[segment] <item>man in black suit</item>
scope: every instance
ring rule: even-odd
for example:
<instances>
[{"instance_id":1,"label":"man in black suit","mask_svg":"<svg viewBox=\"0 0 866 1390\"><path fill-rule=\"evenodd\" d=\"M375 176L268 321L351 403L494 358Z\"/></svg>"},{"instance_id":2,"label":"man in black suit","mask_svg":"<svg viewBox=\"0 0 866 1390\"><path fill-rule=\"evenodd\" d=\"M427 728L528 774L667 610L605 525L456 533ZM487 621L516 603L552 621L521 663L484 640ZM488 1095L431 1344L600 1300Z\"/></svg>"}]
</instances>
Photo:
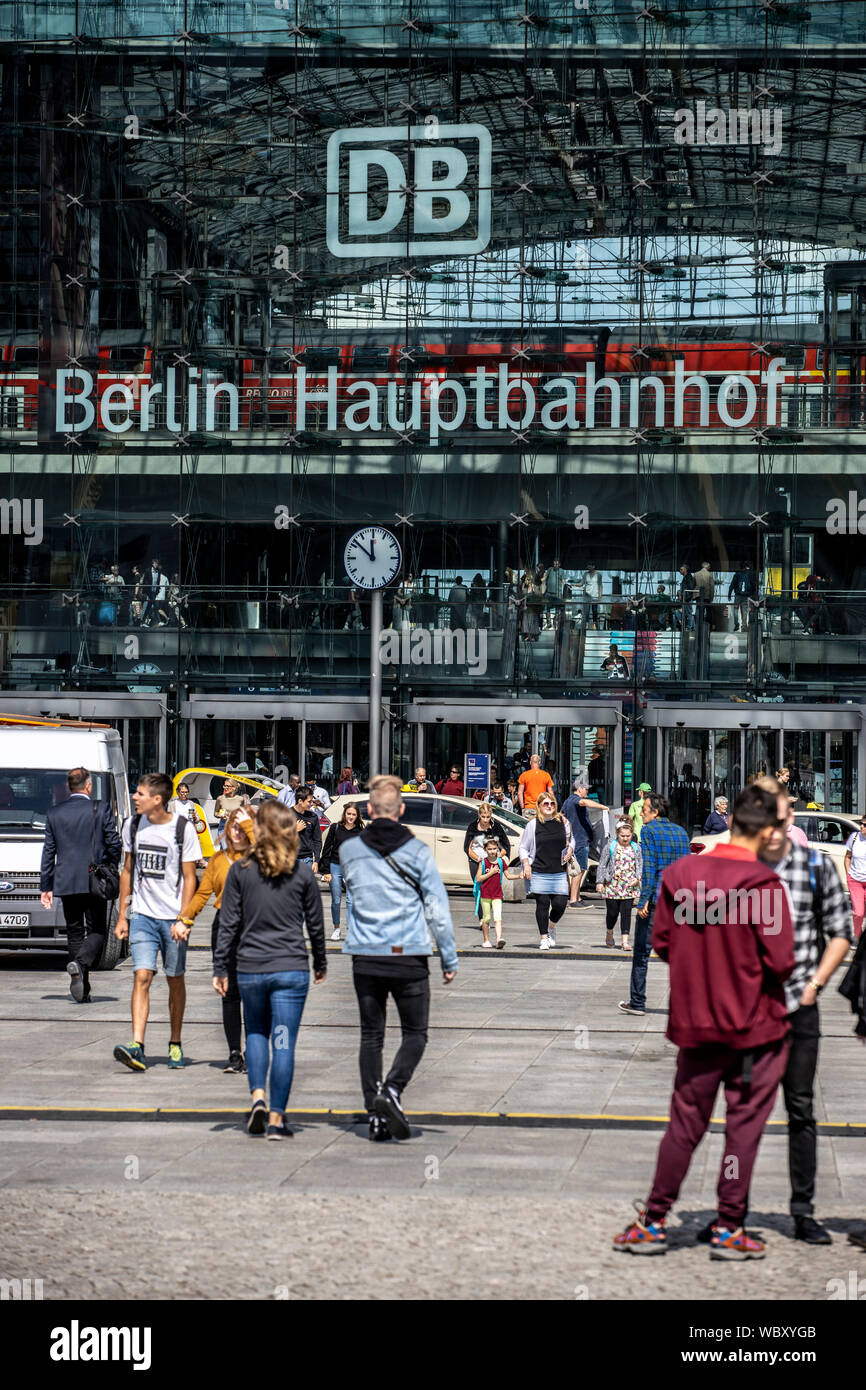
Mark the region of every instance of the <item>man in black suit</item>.
<instances>
[{"instance_id":1,"label":"man in black suit","mask_svg":"<svg viewBox=\"0 0 866 1390\"><path fill-rule=\"evenodd\" d=\"M40 900L44 908L51 909L55 892L60 896L67 929L68 948L72 958L67 966L72 997L77 1002L88 1002L90 998L89 973L101 956L105 942L107 922L107 902L90 892L89 872L91 864L119 863L122 847L109 803L94 806L92 799L92 779L87 769L77 766L66 775L70 798L48 810L41 868Z\"/></svg>"}]
</instances>

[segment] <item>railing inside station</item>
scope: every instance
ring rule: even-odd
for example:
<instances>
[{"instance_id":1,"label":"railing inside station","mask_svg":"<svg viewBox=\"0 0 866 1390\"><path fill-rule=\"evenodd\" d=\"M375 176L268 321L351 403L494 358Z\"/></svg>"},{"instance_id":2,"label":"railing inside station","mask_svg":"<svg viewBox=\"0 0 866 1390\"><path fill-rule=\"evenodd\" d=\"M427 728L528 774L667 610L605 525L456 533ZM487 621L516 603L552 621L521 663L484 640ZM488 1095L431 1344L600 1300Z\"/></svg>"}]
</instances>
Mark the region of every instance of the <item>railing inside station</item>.
<instances>
[{"instance_id":1,"label":"railing inside station","mask_svg":"<svg viewBox=\"0 0 866 1390\"><path fill-rule=\"evenodd\" d=\"M851 0L823 0L819 7L796 4L773 6L768 15L759 5L742 3L690 12L681 8L648 10L640 0L549 0L537 24L544 47L556 48L572 44L612 45L641 43L646 17L662 43L756 44L769 25L776 43L797 43L805 34L813 45L838 41L843 27L846 42L862 42L866 31L862 5ZM234 44L272 42L288 33L288 23L295 20L295 5L278 7L273 0L220 0L206 5L199 0L116 0L112 5L100 5L92 36L105 44L113 39L165 41L165 33L191 32L190 42ZM401 22L406 12L401 0L356 0L351 5L337 0L312 0L301 7L301 43L306 48L389 44L402 47L407 41ZM513 46L522 40L522 2L491 7L485 0L429 0L424 6L422 34L426 47L440 47L460 38L464 44ZM75 34L80 10L73 0L14 0L0 12L0 38L49 40ZM81 6L85 17L96 6Z\"/></svg>"},{"instance_id":2,"label":"railing inside station","mask_svg":"<svg viewBox=\"0 0 866 1390\"><path fill-rule=\"evenodd\" d=\"M792 602L772 595L739 604L688 602L657 592L643 596L535 598L507 586L488 586L483 597L455 600L448 584L386 594L379 652L385 685L435 686L457 680L529 688L537 682L554 683L562 692L651 690L671 682L696 690L762 691L765 698L779 698L789 682L807 683L812 694L829 693L860 678L866 629L866 591L807 590ZM59 590L36 586L0 588L0 683L7 688L37 688L71 679L90 683L113 679L132 687L197 676L287 682L364 678L370 669L370 595L339 585L197 590L170 584L162 597L136 597L128 585L119 599L100 586Z\"/></svg>"}]
</instances>

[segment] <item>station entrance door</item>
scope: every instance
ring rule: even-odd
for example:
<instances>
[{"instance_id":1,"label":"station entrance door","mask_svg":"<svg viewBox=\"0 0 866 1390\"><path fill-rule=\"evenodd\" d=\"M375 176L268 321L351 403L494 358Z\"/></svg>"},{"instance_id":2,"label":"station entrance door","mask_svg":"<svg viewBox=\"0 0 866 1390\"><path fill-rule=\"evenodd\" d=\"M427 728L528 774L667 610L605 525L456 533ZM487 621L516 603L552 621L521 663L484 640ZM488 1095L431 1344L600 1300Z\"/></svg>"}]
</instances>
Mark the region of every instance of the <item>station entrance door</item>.
<instances>
[{"instance_id":1,"label":"station entrance door","mask_svg":"<svg viewBox=\"0 0 866 1390\"><path fill-rule=\"evenodd\" d=\"M783 765L790 769L789 789L806 805L814 802L820 809L856 815L864 782L866 750L859 705L784 706L771 704L706 705L649 704L645 716L649 768L655 765L655 784L668 799L672 818L690 833L701 830L716 798L724 795L731 804L742 787L760 775L772 775Z\"/></svg>"},{"instance_id":2,"label":"station entrance door","mask_svg":"<svg viewBox=\"0 0 866 1390\"><path fill-rule=\"evenodd\" d=\"M313 699L293 699L281 693L270 697L259 693L241 696L193 695L182 706L183 717L189 720L188 766L243 769L285 781L294 772L306 780L314 780L333 793L343 767L352 766L356 781L366 781L369 773L369 702L366 698L320 697ZM388 727L389 701L383 701L383 731Z\"/></svg>"},{"instance_id":3,"label":"station entrance door","mask_svg":"<svg viewBox=\"0 0 866 1390\"><path fill-rule=\"evenodd\" d=\"M446 776L452 766L462 769L466 753L489 753L495 762L498 778L505 781L523 766L527 750L539 752L552 766L552 774L560 801L569 793L574 776L587 776L590 788L602 803L622 806L622 712L619 702L526 702L469 704L463 701L417 700L408 706L407 719L414 732L414 756L406 755L398 772L405 778L412 777L415 766L422 765L435 782Z\"/></svg>"}]
</instances>

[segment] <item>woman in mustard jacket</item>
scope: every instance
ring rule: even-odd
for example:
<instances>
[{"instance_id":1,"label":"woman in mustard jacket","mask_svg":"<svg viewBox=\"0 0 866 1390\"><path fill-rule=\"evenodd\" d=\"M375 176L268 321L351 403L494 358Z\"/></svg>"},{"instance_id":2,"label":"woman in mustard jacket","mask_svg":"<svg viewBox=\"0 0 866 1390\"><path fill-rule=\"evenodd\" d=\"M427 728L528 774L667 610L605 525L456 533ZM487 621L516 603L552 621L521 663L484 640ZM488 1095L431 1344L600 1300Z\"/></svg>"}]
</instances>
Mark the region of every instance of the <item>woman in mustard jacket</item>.
<instances>
[{"instance_id":1,"label":"woman in mustard jacket","mask_svg":"<svg viewBox=\"0 0 866 1390\"><path fill-rule=\"evenodd\" d=\"M219 925L219 911L226 879L232 863L242 855L255 838L254 822L248 808L238 807L230 812L221 841L222 847L210 858L197 891L189 907L189 918L194 920L214 894L216 911L212 927L211 940L212 952L216 947ZM241 1001L236 976L233 972L229 977L228 989L222 1001L223 1026L229 1050L229 1059L224 1071L231 1073L246 1073L246 1067L241 1049L242 1029Z\"/></svg>"}]
</instances>

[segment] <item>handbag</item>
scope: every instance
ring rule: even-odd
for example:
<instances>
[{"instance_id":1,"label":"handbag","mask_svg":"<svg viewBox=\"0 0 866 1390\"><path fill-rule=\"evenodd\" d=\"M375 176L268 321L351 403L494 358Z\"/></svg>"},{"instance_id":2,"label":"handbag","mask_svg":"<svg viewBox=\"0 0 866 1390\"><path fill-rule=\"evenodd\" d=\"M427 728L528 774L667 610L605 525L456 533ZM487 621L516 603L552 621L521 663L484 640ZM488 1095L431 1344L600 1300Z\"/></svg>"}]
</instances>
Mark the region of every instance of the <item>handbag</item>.
<instances>
[{"instance_id":1,"label":"handbag","mask_svg":"<svg viewBox=\"0 0 866 1390\"><path fill-rule=\"evenodd\" d=\"M108 862L102 862L96 866L93 862L95 850L95 841L97 818L99 808L98 803L94 801L93 806L92 839L91 846L91 862L89 868L89 892L94 896L107 901L113 901L119 896L119 865Z\"/></svg>"}]
</instances>

